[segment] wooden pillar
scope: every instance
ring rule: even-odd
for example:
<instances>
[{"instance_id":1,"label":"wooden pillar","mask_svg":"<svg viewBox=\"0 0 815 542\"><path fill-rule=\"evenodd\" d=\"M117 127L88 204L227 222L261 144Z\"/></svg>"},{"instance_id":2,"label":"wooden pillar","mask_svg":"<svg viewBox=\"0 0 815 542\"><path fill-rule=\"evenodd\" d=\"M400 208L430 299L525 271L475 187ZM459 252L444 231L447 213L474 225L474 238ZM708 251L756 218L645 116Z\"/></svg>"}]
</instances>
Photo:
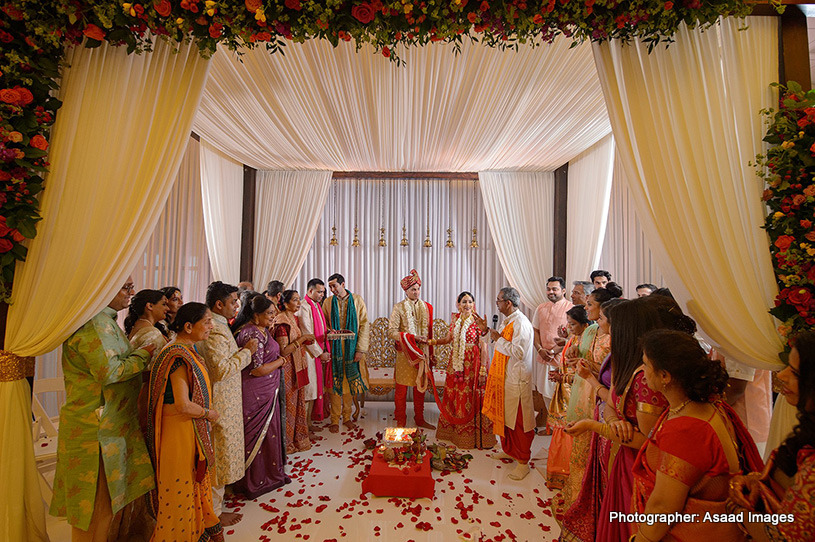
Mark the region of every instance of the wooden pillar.
<instances>
[{"instance_id":1,"label":"wooden pillar","mask_svg":"<svg viewBox=\"0 0 815 542\"><path fill-rule=\"evenodd\" d=\"M785 10L783 15L779 15L775 8L766 4L755 5L751 14L753 16L768 16L778 18L780 27L779 36L779 73L778 82L785 84L789 81L797 81L805 91L811 89L811 83L809 49L806 15L804 9L811 13L815 11L815 6L809 5L801 7L795 4L800 2L785 2Z\"/></svg>"},{"instance_id":2,"label":"wooden pillar","mask_svg":"<svg viewBox=\"0 0 815 542\"><path fill-rule=\"evenodd\" d=\"M567 222L568 172L568 162L554 171L554 181L555 185L554 194L554 215L553 266L553 275L566 278Z\"/></svg>"},{"instance_id":3,"label":"wooden pillar","mask_svg":"<svg viewBox=\"0 0 815 542\"><path fill-rule=\"evenodd\" d=\"M803 11L797 5L787 5L784 13L781 17L780 48L779 68L780 74L780 83L785 84L789 81L795 81L799 83L804 91L811 90L811 82L809 48L806 17Z\"/></svg>"},{"instance_id":4,"label":"wooden pillar","mask_svg":"<svg viewBox=\"0 0 815 542\"><path fill-rule=\"evenodd\" d=\"M240 275L240 281L253 281L254 250L255 218L256 180L256 170L244 164L242 221L241 238ZM262 287L259 285L255 285L256 289Z\"/></svg>"}]
</instances>

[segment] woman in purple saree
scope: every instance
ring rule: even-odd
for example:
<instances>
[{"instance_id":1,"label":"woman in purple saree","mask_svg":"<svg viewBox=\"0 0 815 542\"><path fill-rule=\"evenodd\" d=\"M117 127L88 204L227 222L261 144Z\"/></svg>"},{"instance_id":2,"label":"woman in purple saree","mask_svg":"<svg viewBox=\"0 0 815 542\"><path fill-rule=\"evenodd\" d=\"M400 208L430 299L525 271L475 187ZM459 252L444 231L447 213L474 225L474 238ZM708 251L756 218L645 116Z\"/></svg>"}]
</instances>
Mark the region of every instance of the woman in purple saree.
<instances>
[{"instance_id":1,"label":"woman in purple saree","mask_svg":"<svg viewBox=\"0 0 815 542\"><path fill-rule=\"evenodd\" d=\"M240 347L253 338L258 339L258 349L253 355L250 363L242 372L243 417L245 440L245 476L232 486L234 491L252 499L291 482L284 469L286 461L284 437L281 423L285 401L281 368L284 360L279 355L279 347L269 331L274 315L271 301L262 295L258 294L247 299L233 325L237 343Z\"/></svg>"}]
</instances>

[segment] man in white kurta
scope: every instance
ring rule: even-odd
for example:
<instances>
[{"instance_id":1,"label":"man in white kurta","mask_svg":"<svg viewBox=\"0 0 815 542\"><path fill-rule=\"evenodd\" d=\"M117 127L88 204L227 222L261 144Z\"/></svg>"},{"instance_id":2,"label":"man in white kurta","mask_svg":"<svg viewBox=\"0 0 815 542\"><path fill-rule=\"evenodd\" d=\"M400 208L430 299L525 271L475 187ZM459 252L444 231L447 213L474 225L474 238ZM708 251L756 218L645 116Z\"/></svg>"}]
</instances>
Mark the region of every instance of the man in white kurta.
<instances>
[{"instance_id":1,"label":"man in white kurta","mask_svg":"<svg viewBox=\"0 0 815 542\"><path fill-rule=\"evenodd\" d=\"M322 303L325 297L326 289L324 282L316 277L307 282L307 292L297 316L302 334L315 336L315 341L305 345L309 382L305 389L305 399L307 403L307 409L309 430L315 430L311 422L323 420L324 371L328 369L327 363L331 360L326 334L328 327L325 315L322 309Z\"/></svg>"},{"instance_id":2,"label":"man in white kurta","mask_svg":"<svg viewBox=\"0 0 815 542\"><path fill-rule=\"evenodd\" d=\"M500 436L503 452L492 456L497 459L512 458L517 462L517 466L509 475L511 479L520 480L528 474L535 423L532 396L533 328L530 321L518 308L521 296L513 287L501 288L496 300L497 308L505 317L500 331L489 330L485 319L476 317L483 334L488 332L495 345L495 352L488 379L483 413L493 419L495 432ZM496 421L496 412L500 417Z\"/></svg>"},{"instance_id":3,"label":"man in white kurta","mask_svg":"<svg viewBox=\"0 0 815 542\"><path fill-rule=\"evenodd\" d=\"M225 486L242 478L244 474L244 441L242 399L241 370L249 364L252 354L258 349L257 339L251 339L244 347L239 349L228 325L228 320L235 317L238 306L237 287L217 281L209 285L206 296L206 302L213 315L213 328L208 338L197 345L198 351L204 358L212 385L212 406L220 415L217 421L212 423L212 439L214 446L216 465L210 471L213 475L213 507L224 525L230 525L240 520L240 514L223 513L222 508Z\"/></svg>"}]
</instances>

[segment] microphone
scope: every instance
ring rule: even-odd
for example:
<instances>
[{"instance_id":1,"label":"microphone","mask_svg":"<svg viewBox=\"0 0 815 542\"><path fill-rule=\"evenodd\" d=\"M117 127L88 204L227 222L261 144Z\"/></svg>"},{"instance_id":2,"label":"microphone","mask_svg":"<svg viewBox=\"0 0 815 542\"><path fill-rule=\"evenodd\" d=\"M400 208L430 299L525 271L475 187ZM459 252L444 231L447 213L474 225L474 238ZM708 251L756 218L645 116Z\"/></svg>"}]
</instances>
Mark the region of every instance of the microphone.
<instances>
[{"instance_id":1,"label":"microphone","mask_svg":"<svg viewBox=\"0 0 815 542\"><path fill-rule=\"evenodd\" d=\"M498 317L498 315L493 315L492 319L492 323L493 329L497 329Z\"/></svg>"}]
</instances>

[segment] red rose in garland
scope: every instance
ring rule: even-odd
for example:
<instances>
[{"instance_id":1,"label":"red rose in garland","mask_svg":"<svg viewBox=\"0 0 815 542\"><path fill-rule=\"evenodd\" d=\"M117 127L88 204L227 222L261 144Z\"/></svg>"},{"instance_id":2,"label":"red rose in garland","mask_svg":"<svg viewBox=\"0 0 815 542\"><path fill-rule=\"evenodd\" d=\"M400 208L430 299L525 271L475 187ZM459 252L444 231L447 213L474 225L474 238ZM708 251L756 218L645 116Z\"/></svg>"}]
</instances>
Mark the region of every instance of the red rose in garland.
<instances>
[{"instance_id":1,"label":"red rose in garland","mask_svg":"<svg viewBox=\"0 0 815 542\"><path fill-rule=\"evenodd\" d=\"M352 16L364 24L369 23L374 20L375 16L375 11L370 3L364 2L363 3L356 5L351 10Z\"/></svg>"},{"instance_id":2,"label":"red rose in garland","mask_svg":"<svg viewBox=\"0 0 815 542\"><path fill-rule=\"evenodd\" d=\"M26 88L18 86L15 86L13 90L17 91L20 97L17 103L17 105L25 106L33 102L34 97L31 91Z\"/></svg>"},{"instance_id":3,"label":"red rose in garland","mask_svg":"<svg viewBox=\"0 0 815 542\"><path fill-rule=\"evenodd\" d=\"M48 147L48 143L46 139L41 135L37 134L38 135L33 136L30 141L30 145L35 148L45 151Z\"/></svg>"},{"instance_id":4,"label":"red rose in garland","mask_svg":"<svg viewBox=\"0 0 815 542\"><path fill-rule=\"evenodd\" d=\"M13 243L9 240L4 238L0 238L0 253L6 253L10 251L13 247Z\"/></svg>"},{"instance_id":5,"label":"red rose in garland","mask_svg":"<svg viewBox=\"0 0 815 542\"><path fill-rule=\"evenodd\" d=\"M20 95L18 91L13 89L0 89L0 101L11 104L17 104L20 99Z\"/></svg>"},{"instance_id":6,"label":"red rose in garland","mask_svg":"<svg viewBox=\"0 0 815 542\"><path fill-rule=\"evenodd\" d=\"M302 8L300 1L301 0L285 0L285 3L286 7L293 10L300 11Z\"/></svg>"},{"instance_id":7,"label":"red rose in garland","mask_svg":"<svg viewBox=\"0 0 815 542\"><path fill-rule=\"evenodd\" d=\"M778 237L774 244L778 249L782 251L786 251L792 244L796 239L792 236L788 235L783 235Z\"/></svg>"},{"instance_id":8,"label":"red rose in garland","mask_svg":"<svg viewBox=\"0 0 815 542\"><path fill-rule=\"evenodd\" d=\"M808 308L812 301L812 295L811 291L807 288L803 287L799 287L791 290L788 296L789 302L799 307Z\"/></svg>"},{"instance_id":9,"label":"red rose in garland","mask_svg":"<svg viewBox=\"0 0 815 542\"><path fill-rule=\"evenodd\" d=\"M154 8L158 14L164 17L166 17L171 14L172 6L169 0L162 0L158 2L154 2Z\"/></svg>"}]
</instances>

